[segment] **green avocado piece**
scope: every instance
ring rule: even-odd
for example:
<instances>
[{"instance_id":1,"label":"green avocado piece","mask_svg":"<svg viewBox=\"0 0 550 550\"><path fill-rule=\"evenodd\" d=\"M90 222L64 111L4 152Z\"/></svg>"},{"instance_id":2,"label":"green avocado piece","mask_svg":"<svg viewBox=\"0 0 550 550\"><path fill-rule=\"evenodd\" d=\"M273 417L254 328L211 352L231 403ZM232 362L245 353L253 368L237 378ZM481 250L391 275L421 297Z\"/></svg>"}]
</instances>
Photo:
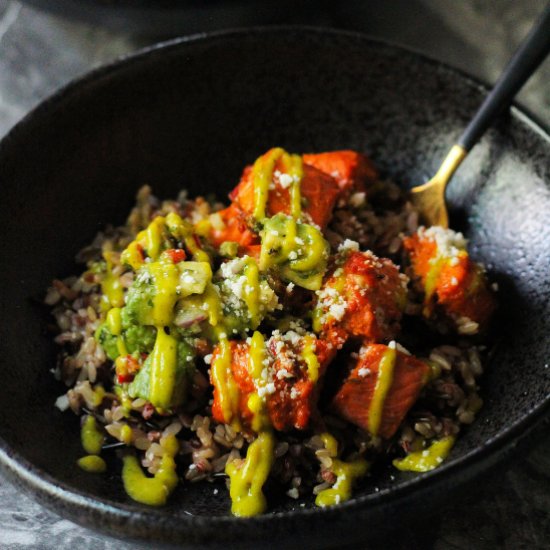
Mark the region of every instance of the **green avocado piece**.
<instances>
[{"instance_id":1,"label":"green avocado piece","mask_svg":"<svg viewBox=\"0 0 550 550\"><path fill-rule=\"evenodd\" d=\"M102 323L96 330L94 335L95 339L101 346L110 360L114 361L119 356L117 345L117 336L113 335L105 323Z\"/></svg>"},{"instance_id":2,"label":"green avocado piece","mask_svg":"<svg viewBox=\"0 0 550 550\"><path fill-rule=\"evenodd\" d=\"M184 341L179 341L177 349L176 381L175 383L171 401L171 407L175 407L184 403L187 396L187 392L195 371L194 361L195 357L194 351L191 345ZM149 355L132 382L128 385L128 393L131 398L135 398L140 397L150 401L150 386L151 360L152 355Z\"/></svg>"},{"instance_id":3,"label":"green avocado piece","mask_svg":"<svg viewBox=\"0 0 550 550\"><path fill-rule=\"evenodd\" d=\"M123 328L133 325L153 325L153 299L156 293L156 289L153 278L149 272L147 266L143 266L138 272L135 280L128 290L126 297L126 305L122 312L122 322Z\"/></svg>"},{"instance_id":4,"label":"green avocado piece","mask_svg":"<svg viewBox=\"0 0 550 550\"><path fill-rule=\"evenodd\" d=\"M123 331L123 336L126 347L130 354L137 352L138 354L145 353L150 354L155 344L156 330L153 326L139 325L132 325Z\"/></svg>"}]
</instances>

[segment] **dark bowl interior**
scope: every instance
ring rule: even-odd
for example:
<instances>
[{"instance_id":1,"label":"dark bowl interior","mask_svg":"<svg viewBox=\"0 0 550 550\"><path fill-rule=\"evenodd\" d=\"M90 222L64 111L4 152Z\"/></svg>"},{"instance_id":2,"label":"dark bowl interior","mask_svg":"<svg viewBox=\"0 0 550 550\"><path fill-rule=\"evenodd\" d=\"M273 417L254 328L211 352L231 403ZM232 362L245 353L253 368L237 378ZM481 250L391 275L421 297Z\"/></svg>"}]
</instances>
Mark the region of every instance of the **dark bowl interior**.
<instances>
[{"instance_id":1,"label":"dark bowl interior","mask_svg":"<svg viewBox=\"0 0 550 550\"><path fill-rule=\"evenodd\" d=\"M437 470L420 476L386 471L365 480L350 503L327 510L276 503L272 512L249 521L230 518L224 484L182 484L166 509L149 509L127 499L117 477L85 475L74 463L81 454L76 416L55 410L53 403L63 390L50 374L56 352L45 330L49 315L40 302L51 279L74 272L73 255L108 223L123 223L138 187L149 182L160 197L173 197L184 187L193 195L215 192L222 197L236 182L244 165L275 144L296 152L351 148L369 153L385 174L406 186L427 180L486 93L483 87L455 71L417 55L352 34L292 28L236 32L174 42L100 70L65 89L34 111L5 138L0 146L1 218L4 222L0 277L0 370L0 457L5 470L39 499L74 520L118 534L186 544L245 545L262 540L314 545L358 540L383 517L417 509L419 503L447 496L448 491L496 462L530 430L549 408L550 350L550 143L548 135L515 109L484 137L458 172L449 192L455 218L471 240L472 254L486 264L501 286L496 349L483 383L484 406L476 422L460 438L450 460Z\"/></svg>"}]
</instances>

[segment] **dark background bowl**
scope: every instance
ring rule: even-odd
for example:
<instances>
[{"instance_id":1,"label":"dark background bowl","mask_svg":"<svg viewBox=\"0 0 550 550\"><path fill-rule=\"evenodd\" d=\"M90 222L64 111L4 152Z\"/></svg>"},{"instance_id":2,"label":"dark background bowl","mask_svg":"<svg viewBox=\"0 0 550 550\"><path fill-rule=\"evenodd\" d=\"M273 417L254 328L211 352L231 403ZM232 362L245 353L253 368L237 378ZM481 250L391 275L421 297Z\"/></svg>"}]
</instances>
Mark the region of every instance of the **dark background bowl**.
<instances>
[{"instance_id":1,"label":"dark background bowl","mask_svg":"<svg viewBox=\"0 0 550 550\"><path fill-rule=\"evenodd\" d=\"M315 151L347 147L369 152L385 174L406 186L423 181L432 173L486 92L482 86L442 65L394 47L371 42L360 35L302 29L274 29L236 32L174 42L98 71L72 85L34 111L5 138L0 146L0 175L3 194L0 217L6 223L1 251L0 344L0 458L6 471L41 500L72 519L116 534L188 544L243 545L266 540L297 545L327 545L360 540L385 522L420 513L426 505L448 497L448 491L485 470L507 454L543 417L549 408L550 250L550 141L547 135L516 109L488 133L461 168L449 191L455 216L471 240L473 256L485 262L501 286L499 343L483 382L485 405L476 421L459 440L450 460L436 471L419 476L385 471L365 480L350 503L326 511L276 504L272 513L246 521L230 518L224 484L182 484L166 509L150 509L128 500L117 477L87 476L74 463L81 454L76 417L55 410L52 403L63 390L50 374L56 352L44 329L49 317L39 302L52 277L73 273L73 254L109 222L122 223L140 184L148 182L160 197L171 197L184 187L192 194L228 191L237 180L243 165L274 144L295 151Z\"/></svg>"}]
</instances>

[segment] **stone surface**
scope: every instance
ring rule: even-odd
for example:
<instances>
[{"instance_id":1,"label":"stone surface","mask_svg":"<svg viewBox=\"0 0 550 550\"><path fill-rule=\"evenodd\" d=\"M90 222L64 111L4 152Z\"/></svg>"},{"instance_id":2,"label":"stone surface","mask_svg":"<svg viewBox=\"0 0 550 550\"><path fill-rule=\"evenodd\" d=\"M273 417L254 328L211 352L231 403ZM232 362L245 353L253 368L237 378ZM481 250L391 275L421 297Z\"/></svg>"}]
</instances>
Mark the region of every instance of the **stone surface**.
<instances>
[{"instance_id":1,"label":"stone surface","mask_svg":"<svg viewBox=\"0 0 550 550\"><path fill-rule=\"evenodd\" d=\"M456 66L488 81L494 81L510 54L526 32L534 17L544 6L544 0L502 1L498 3L470 0L459 3L448 0L419 0L415 2L399 0L384 8L365 2L347 2L315 17L314 22L364 30L376 36L402 43ZM137 38L130 32L113 31L40 13L13 1L0 0L0 136L42 99L74 77L108 61L150 43L153 39ZM506 472L483 480L458 503L449 502L437 516L417 526L406 526L391 546L402 548L481 548L547 548L550 544L550 440L547 436L512 464ZM0 547L10 550L37 548L66 548L117 549L136 548L135 544L118 541L78 526L45 509L0 477ZM548 60L520 94L519 100L543 122L550 124L550 65Z\"/></svg>"}]
</instances>

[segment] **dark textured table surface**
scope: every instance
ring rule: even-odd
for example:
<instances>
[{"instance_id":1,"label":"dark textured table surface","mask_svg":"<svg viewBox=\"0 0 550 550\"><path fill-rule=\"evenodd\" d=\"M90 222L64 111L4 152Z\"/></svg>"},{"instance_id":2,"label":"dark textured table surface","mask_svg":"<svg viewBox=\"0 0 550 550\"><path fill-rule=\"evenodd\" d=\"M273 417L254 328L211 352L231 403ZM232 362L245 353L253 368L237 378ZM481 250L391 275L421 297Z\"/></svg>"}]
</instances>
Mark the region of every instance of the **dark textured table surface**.
<instances>
[{"instance_id":1,"label":"dark textured table surface","mask_svg":"<svg viewBox=\"0 0 550 550\"><path fill-rule=\"evenodd\" d=\"M302 13L291 21L361 30L375 36L403 44L447 62L489 82L494 82L510 54L526 33L536 14L543 9L546 0L461 0L394 0L390 2L340 2L329 11ZM448 502L437 514L414 526L401 526L401 534L386 544L386 548L481 549L505 548L510 550L550 548L550 436L539 430L539 436L507 466L481 480L457 501ZM0 0L0 137L4 134L38 102L71 79L115 58L154 42L154 38L136 37L129 27L123 31L97 27L36 11L15 1ZM136 548L135 544L118 541L76 525L45 509L10 484L0 474L0 548L10 550L37 548L50 549L86 548L99 550ZM548 127L550 123L550 63L548 59L519 95L518 101Z\"/></svg>"}]
</instances>

